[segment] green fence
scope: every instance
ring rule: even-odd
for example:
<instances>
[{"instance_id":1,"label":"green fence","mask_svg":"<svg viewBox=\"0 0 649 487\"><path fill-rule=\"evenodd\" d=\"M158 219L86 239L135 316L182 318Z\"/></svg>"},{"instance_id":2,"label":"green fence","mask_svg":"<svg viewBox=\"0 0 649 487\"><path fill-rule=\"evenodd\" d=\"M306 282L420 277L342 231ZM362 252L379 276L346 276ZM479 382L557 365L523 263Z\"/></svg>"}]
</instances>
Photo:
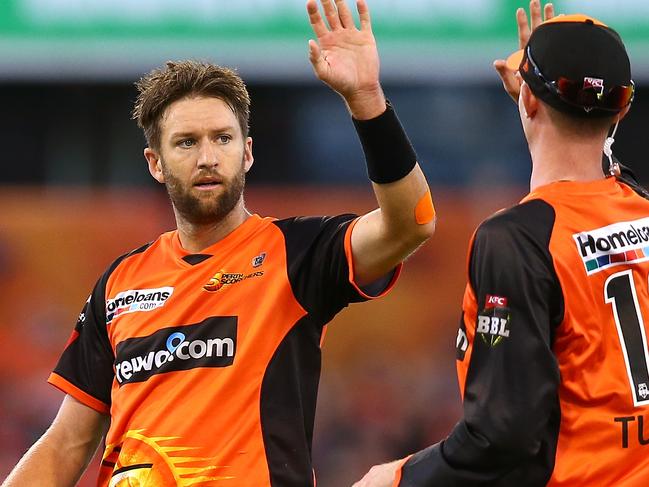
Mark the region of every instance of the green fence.
<instances>
[{"instance_id":1,"label":"green fence","mask_svg":"<svg viewBox=\"0 0 649 487\"><path fill-rule=\"evenodd\" d=\"M80 76L84 72L98 77L131 76L147 66L172 57L214 57L230 64L238 64L252 76L273 77L306 75L308 66L304 61L305 42L311 35L305 14L304 0L0 0L0 77ZM368 0L381 50L387 60L387 73L393 76L438 77L485 73L492 57L503 55L515 45L514 10L528 3L517 0ZM557 10L583 11L597 15L620 31L635 57L645 64L649 31L649 0L557 0ZM473 65L483 60L486 64L478 69ZM429 67L421 66L432 59Z\"/></svg>"}]
</instances>

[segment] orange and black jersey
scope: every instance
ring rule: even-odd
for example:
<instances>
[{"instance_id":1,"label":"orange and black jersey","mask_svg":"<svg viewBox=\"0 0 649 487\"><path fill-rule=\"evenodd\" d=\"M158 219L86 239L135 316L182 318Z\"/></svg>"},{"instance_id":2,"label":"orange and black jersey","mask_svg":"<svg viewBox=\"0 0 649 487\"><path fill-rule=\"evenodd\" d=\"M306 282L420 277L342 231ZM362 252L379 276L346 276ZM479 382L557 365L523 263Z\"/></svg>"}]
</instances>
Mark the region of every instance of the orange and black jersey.
<instances>
[{"instance_id":1,"label":"orange and black jersey","mask_svg":"<svg viewBox=\"0 0 649 487\"><path fill-rule=\"evenodd\" d=\"M315 485L310 453L321 358L320 347L324 325L343 307L387 290L396 276L396 272L369 290L361 291L354 282L350 240L354 215L276 220L255 215L222 240L198 254L190 254L182 248L176 231L163 234L154 242L117 259L99 280L80 316L74 332L49 381L84 404L111 416L98 486L118 487L134 485L171 486L301 487Z\"/></svg>"},{"instance_id":2,"label":"orange and black jersey","mask_svg":"<svg viewBox=\"0 0 649 487\"><path fill-rule=\"evenodd\" d=\"M461 324L457 339L457 362L464 409L463 418L445 440L410 457L401 468L399 487L458 486L534 487L543 485L573 487L599 486L646 487L649 476L649 419L649 202L621 181L612 178L591 182L556 182L537 189L516 206L500 212L483 222L474 235L469 254L469 279L464 298Z\"/></svg>"}]
</instances>

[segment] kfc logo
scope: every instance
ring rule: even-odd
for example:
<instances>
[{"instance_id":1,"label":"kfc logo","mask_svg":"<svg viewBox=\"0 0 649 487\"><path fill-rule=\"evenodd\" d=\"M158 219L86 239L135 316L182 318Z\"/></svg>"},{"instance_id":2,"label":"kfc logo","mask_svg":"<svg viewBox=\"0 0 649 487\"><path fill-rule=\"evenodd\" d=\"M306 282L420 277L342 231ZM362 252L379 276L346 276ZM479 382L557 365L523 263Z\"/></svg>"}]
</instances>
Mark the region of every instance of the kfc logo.
<instances>
[{"instance_id":1,"label":"kfc logo","mask_svg":"<svg viewBox=\"0 0 649 487\"><path fill-rule=\"evenodd\" d=\"M604 91L604 81L603 79L588 77L584 77L584 84L583 89L593 89L599 93L599 95L602 95Z\"/></svg>"},{"instance_id":2,"label":"kfc logo","mask_svg":"<svg viewBox=\"0 0 649 487\"><path fill-rule=\"evenodd\" d=\"M507 298L499 296L487 294L485 301L485 308L502 307L507 307Z\"/></svg>"}]
</instances>

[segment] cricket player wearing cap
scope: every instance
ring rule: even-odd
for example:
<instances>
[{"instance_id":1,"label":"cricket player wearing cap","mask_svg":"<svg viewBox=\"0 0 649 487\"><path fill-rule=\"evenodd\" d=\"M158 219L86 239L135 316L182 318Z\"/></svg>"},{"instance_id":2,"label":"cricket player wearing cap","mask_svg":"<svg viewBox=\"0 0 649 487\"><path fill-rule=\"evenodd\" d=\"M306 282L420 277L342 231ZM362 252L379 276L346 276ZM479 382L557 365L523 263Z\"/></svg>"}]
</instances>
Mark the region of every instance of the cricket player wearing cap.
<instances>
[{"instance_id":1,"label":"cricket player wearing cap","mask_svg":"<svg viewBox=\"0 0 649 487\"><path fill-rule=\"evenodd\" d=\"M554 16L550 7L541 23L540 3L532 0L532 35L524 12L517 12L523 50L495 65L499 72L510 68L512 78L502 77L506 88L517 70L518 105L532 160L530 193L517 205L494 214L479 226L470 243L468 277L456 345L458 374L463 401L463 416L446 439L406 458L372 468L354 487L510 486L637 487L649 485L649 202L636 182L622 178L612 153L609 132L628 111L634 95L629 59L619 34L598 20L584 15ZM608 161L606 173L602 171L602 146Z\"/></svg>"}]
</instances>

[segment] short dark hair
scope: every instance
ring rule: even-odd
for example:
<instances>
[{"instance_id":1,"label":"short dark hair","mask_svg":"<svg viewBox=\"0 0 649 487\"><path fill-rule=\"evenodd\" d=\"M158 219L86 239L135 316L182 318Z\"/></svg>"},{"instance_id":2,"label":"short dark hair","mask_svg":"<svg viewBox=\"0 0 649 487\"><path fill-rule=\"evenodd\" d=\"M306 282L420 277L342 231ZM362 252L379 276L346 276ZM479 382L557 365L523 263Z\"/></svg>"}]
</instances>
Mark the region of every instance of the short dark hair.
<instances>
[{"instance_id":1,"label":"short dark hair","mask_svg":"<svg viewBox=\"0 0 649 487\"><path fill-rule=\"evenodd\" d=\"M592 118L581 117L559 111L547 104L545 104L549 114L549 117L554 125L560 129L562 133L568 134L577 139L582 139L604 136L615 123L618 114L612 114L608 117Z\"/></svg>"},{"instance_id":2,"label":"short dark hair","mask_svg":"<svg viewBox=\"0 0 649 487\"><path fill-rule=\"evenodd\" d=\"M244 137L248 136L249 126L250 98L245 84L239 75L231 69L205 62L187 60L176 62L168 61L164 68L154 69L135 83L138 94L131 117L137 121L138 126L143 129L148 145L156 150L160 150L161 136L161 120L167 107L175 101L192 96L207 96L221 99L232 109L237 118Z\"/></svg>"}]
</instances>

